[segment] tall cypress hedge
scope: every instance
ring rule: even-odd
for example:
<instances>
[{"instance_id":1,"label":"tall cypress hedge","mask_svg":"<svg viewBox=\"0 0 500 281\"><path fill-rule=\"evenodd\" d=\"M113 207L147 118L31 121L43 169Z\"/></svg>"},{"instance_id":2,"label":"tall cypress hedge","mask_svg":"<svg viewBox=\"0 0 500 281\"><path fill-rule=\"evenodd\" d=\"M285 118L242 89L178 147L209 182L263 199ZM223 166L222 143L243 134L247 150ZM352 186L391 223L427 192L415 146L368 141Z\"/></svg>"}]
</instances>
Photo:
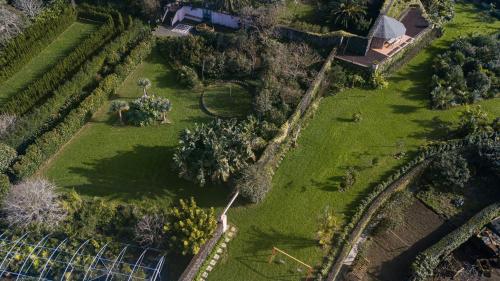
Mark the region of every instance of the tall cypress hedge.
<instances>
[{"instance_id":1,"label":"tall cypress hedge","mask_svg":"<svg viewBox=\"0 0 500 281\"><path fill-rule=\"evenodd\" d=\"M54 4L55 6L48 9L38 16L34 22L20 34L8 41L6 45L0 52L0 83L8 79L49 44L77 19L77 15L76 11L68 5Z\"/></svg>"},{"instance_id":2,"label":"tall cypress hedge","mask_svg":"<svg viewBox=\"0 0 500 281\"><path fill-rule=\"evenodd\" d=\"M96 86L98 79L97 73L106 74L109 68L119 63L119 59L126 54L126 49L123 47L128 45L133 46L148 35L150 31L140 22L136 20L128 29L115 39L96 55L84 63L76 74L69 80L59 86L48 100L27 114L18 118L16 128L5 137L3 141L14 147L21 153L40 135L51 129L59 123L71 109L89 94L88 91Z\"/></svg>"},{"instance_id":3,"label":"tall cypress hedge","mask_svg":"<svg viewBox=\"0 0 500 281\"><path fill-rule=\"evenodd\" d=\"M0 107L0 112L8 113L18 115L22 115L29 111L34 106L43 102L43 99L52 93L60 84L62 80L71 76L87 58L107 42L121 26L115 26L113 18L108 14L83 11L87 17L91 16L98 20L105 19L105 23L95 32L91 34L83 41L67 56L60 61L40 78L36 80L20 92L8 98Z\"/></svg>"},{"instance_id":4,"label":"tall cypress hedge","mask_svg":"<svg viewBox=\"0 0 500 281\"><path fill-rule=\"evenodd\" d=\"M81 102L79 106L69 112L62 122L57 125L54 129L43 134L31 145L27 148L25 154L19 157L18 161L12 167L13 173L18 180L24 179L34 174L42 164L55 154L60 148L72 138L75 133L79 130L116 90L129 73L151 52L151 37L149 36L134 47L129 54L115 69L115 73L108 75L101 81L96 89ZM128 49L131 46L123 46Z\"/></svg>"}]
</instances>

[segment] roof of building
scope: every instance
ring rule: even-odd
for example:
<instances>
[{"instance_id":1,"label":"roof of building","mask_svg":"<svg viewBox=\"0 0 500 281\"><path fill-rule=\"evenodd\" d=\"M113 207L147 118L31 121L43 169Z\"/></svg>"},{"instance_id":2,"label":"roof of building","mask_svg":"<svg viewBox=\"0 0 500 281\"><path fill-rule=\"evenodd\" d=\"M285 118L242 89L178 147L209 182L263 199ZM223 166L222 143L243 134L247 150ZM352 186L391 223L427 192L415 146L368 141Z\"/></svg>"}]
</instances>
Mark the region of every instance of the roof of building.
<instances>
[{"instance_id":1,"label":"roof of building","mask_svg":"<svg viewBox=\"0 0 500 281\"><path fill-rule=\"evenodd\" d=\"M393 18L386 15L381 15L379 19L377 19L376 25L374 30L373 37L388 39L395 38L405 35L406 31L404 24L397 20Z\"/></svg>"}]
</instances>

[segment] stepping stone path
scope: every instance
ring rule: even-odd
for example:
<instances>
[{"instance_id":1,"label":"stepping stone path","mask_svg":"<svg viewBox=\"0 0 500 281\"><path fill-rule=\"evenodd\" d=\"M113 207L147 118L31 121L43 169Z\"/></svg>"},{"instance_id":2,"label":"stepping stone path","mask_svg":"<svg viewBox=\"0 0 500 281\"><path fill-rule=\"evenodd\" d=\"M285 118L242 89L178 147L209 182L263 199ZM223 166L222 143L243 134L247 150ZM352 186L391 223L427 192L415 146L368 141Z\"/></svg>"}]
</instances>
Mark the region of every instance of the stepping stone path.
<instances>
[{"instance_id":1,"label":"stepping stone path","mask_svg":"<svg viewBox=\"0 0 500 281\"><path fill-rule=\"evenodd\" d=\"M235 237L237 230L234 226L231 226L229 230L224 234L222 238L221 238L223 242L218 245L215 250L215 254L211 259L208 264L209 264L204 270L204 271L201 275L201 277L196 281L206 281L207 278L209 273L213 270L217 263L221 258L221 256L226 250L227 252L227 243L228 243Z\"/></svg>"}]
</instances>

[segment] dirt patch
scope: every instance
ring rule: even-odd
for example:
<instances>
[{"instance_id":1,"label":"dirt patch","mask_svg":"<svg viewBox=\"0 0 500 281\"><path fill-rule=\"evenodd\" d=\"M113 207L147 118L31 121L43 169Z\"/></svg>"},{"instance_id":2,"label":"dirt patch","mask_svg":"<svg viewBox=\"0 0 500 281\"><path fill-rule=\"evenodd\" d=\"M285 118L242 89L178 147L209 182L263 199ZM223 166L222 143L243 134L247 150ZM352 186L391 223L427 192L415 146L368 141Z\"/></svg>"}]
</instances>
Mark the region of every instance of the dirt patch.
<instances>
[{"instance_id":1,"label":"dirt patch","mask_svg":"<svg viewBox=\"0 0 500 281\"><path fill-rule=\"evenodd\" d=\"M393 281L406 280L409 275L409 271L411 264L419 253L435 243L452 229L443 219L419 201L415 200L409 209L405 212L404 223L391 232L391 230L378 234L371 238L370 244L367 250L365 259L366 273L361 280L369 281L370 280Z\"/></svg>"}]
</instances>

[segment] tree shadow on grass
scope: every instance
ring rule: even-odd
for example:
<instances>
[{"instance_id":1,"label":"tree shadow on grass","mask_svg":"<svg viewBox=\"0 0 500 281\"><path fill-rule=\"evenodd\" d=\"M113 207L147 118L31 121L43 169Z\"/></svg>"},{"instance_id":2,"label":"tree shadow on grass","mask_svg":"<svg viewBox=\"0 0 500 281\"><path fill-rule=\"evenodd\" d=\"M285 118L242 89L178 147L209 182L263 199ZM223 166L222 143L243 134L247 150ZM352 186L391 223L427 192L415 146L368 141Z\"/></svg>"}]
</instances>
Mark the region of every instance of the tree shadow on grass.
<instances>
[{"instance_id":1,"label":"tree shadow on grass","mask_svg":"<svg viewBox=\"0 0 500 281\"><path fill-rule=\"evenodd\" d=\"M89 163L84 163L86 167L70 167L70 172L85 178L87 183L73 187L79 194L90 196L100 196L127 201L135 201L148 199L173 202L181 198L187 198L194 196L201 207L221 207L226 204L230 191L228 187L210 185L202 187L184 179L180 179L172 167L172 158L175 148L173 147L135 145L132 150L119 152L114 156Z\"/></svg>"},{"instance_id":2,"label":"tree shadow on grass","mask_svg":"<svg viewBox=\"0 0 500 281\"><path fill-rule=\"evenodd\" d=\"M265 230L253 224L248 231L245 236L249 238L245 242L245 252L253 253L261 251L264 249L269 249L270 252L273 246L282 247L289 250L298 250L309 247L317 247L317 241L313 239L290 233L285 233L273 227Z\"/></svg>"},{"instance_id":3,"label":"tree shadow on grass","mask_svg":"<svg viewBox=\"0 0 500 281\"><path fill-rule=\"evenodd\" d=\"M443 140L451 137L453 133L451 129L453 124L452 122L442 120L436 116L429 120L424 119L420 120L411 120L417 124L424 130L411 133L410 137L419 139L434 140L434 141L439 140Z\"/></svg>"},{"instance_id":4,"label":"tree shadow on grass","mask_svg":"<svg viewBox=\"0 0 500 281\"><path fill-rule=\"evenodd\" d=\"M250 271L254 273L260 277L260 279L271 280L284 281L288 281L305 280L304 273L292 272L291 273L290 268L288 265L288 270L283 267L283 271L288 273L278 273L274 274L264 273L269 271L259 271L255 265L258 264L268 263L268 261L271 253L271 249L268 255L252 255L235 257L234 259L239 263L246 267ZM284 265L275 260L268 266L276 267L277 270L279 266L284 267L287 265ZM252 280L250 279L242 279L245 280Z\"/></svg>"}]
</instances>

